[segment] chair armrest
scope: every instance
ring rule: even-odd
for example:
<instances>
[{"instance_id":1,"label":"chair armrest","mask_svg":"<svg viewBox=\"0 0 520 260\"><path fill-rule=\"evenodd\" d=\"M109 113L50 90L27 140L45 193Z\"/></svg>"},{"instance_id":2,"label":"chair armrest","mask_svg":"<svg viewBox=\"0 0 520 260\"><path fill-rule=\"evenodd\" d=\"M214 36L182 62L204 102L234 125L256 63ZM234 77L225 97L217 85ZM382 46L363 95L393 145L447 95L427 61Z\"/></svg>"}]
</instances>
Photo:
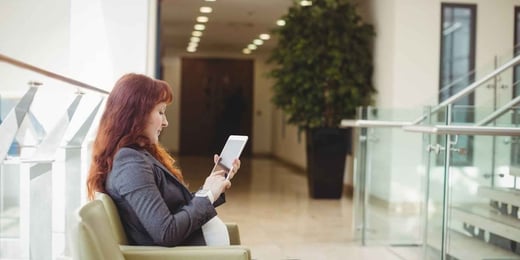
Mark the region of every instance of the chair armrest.
<instances>
[{"instance_id":1,"label":"chair armrest","mask_svg":"<svg viewBox=\"0 0 520 260\"><path fill-rule=\"evenodd\" d=\"M228 230L230 242L230 245L239 245L241 244L239 231L238 226L236 223L226 223L226 226Z\"/></svg>"},{"instance_id":2,"label":"chair armrest","mask_svg":"<svg viewBox=\"0 0 520 260\"><path fill-rule=\"evenodd\" d=\"M126 260L173 260L177 259L196 260L204 260L208 259L217 260L251 260L251 256L250 249L245 247L239 246L213 247L214 246L185 246L171 247L145 246L122 246L120 248Z\"/></svg>"}]
</instances>

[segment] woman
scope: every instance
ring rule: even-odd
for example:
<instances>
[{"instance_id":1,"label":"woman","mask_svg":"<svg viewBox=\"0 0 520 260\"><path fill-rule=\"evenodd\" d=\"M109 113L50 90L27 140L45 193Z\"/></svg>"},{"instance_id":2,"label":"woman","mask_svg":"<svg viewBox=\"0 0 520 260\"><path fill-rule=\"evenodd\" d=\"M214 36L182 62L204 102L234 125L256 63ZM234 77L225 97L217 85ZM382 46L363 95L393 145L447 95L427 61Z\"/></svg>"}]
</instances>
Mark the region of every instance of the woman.
<instances>
[{"instance_id":1,"label":"woman","mask_svg":"<svg viewBox=\"0 0 520 260\"><path fill-rule=\"evenodd\" d=\"M165 114L166 106L172 102L173 97L172 90L166 82L154 79L138 74L127 74L120 78L116 83L108 98L94 144L92 161L87 181L89 199L93 199L95 192L104 192L109 194L116 204L130 244L141 245L175 246L180 245L229 245L229 238L225 225L217 216L215 207L225 202L224 191L232 186L223 171L215 171L206 178L203 188L194 195L187 189L181 171L174 166L175 161L159 143L158 139L162 129L169 125ZM240 166L240 162L237 158L233 163L237 171ZM215 155L214 162L218 161L219 157ZM234 169L230 177L237 173Z\"/></svg>"}]
</instances>

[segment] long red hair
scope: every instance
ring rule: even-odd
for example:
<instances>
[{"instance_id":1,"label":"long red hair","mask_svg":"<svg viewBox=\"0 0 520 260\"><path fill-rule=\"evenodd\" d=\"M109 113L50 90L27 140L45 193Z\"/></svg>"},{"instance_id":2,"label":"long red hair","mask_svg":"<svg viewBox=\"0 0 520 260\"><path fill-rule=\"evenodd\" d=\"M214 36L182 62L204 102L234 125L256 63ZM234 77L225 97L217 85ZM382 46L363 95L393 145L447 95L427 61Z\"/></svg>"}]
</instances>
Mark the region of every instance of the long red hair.
<instances>
[{"instance_id":1,"label":"long red hair","mask_svg":"<svg viewBox=\"0 0 520 260\"><path fill-rule=\"evenodd\" d=\"M149 116L153 108L159 103L164 102L168 104L172 102L173 98L173 94L169 85L164 81L156 80L144 75L136 74L131 74L123 75L116 83L107 100L105 109L100 121L92 152L92 160L89 171L87 181L87 190L89 199L93 199L96 191L105 192L105 182L112 169L114 156L121 147L138 147L146 150L165 166L168 170L182 182L184 182L181 171L175 165L175 161L160 144L152 144L150 140L143 134Z\"/></svg>"}]
</instances>

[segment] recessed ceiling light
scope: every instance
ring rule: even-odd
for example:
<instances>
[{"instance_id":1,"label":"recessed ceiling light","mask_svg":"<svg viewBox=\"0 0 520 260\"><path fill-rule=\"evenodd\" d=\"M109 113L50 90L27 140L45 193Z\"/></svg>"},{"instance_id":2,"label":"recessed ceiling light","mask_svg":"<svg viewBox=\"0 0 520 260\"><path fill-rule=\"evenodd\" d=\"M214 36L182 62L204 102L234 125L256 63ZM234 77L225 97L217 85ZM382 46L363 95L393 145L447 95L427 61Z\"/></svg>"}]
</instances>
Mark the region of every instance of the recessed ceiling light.
<instances>
[{"instance_id":1,"label":"recessed ceiling light","mask_svg":"<svg viewBox=\"0 0 520 260\"><path fill-rule=\"evenodd\" d=\"M251 54L251 50L247 48L245 48L241 51L245 54Z\"/></svg>"},{"instance_id":2,"label":"recessed ceiling light","mask_svg":"<svg viewBox=\"0 0 520 260\"><path fill-rule=\"evenodd\" d=\"M312 6L312 1L305 0L301 0L303 1L300 1L300 5L303 6Z\"/></svg>"},{"instance_id":3,"label":"recessed ceiling light","mask_svg":"<svg viewBox=\"0 0 520 260\"><path fill-rule=\"evenodd\" d=\"M188 47L193 47L194 48L198 47L198 43L196 42L190 42L188 45Z\"/></svg>"},{"instance_id":4,"label":"recessed ceiling light","mask_svg":"<svg viewBox=\"0 0 520 260\"><path fill-rule=\"evenodd\" d=\"M270 39L270 35L268 34L260 34L259 38L263 40L269 40Z\"/></svg>"},{"instance_id":5,"label":"recessed ceiling light","mask_svg":"<svg viewBox=\"0 0 520 260\"><path fill-rule=\"evenodd\" d=\"M255 39L254 41L253 39L253 43L256 45L262 45L263 44L263 40L259 39Z\"/></svg>"},{"instance_id":6,"label":"recessed ceiling light","mask_svg":"<svg viewBox=\"0 0 520 260\"><path fill-rule=\"evenodd\" d=\"M209 20L207 16L198 16L196 19L196 21L200 23L205 23L209 21L207 20Z\"/></svg>"},{"instance_id":7,"label":"recessed ceiling light","mask_svg":"<svg viewBox=\"0 0 520 260\"><path fill-rule=\"evenodd\" d=\"M198 37L191 37L190 39L190 43L191 42L197 43L200 42L200 38Z\"/></svg>"},{"instance_id":8,"label":"recessed ceiling light","mask_svg":"<svg viewBox=\"0 0 520 260\"><path fill-rule=\"evenodd\" d=\"M207 2L215 2L217 0L204 0Z\"/></svg>"},{"instance_id":9,"label":"recessed ceiling light","mask_svg":"<svg viewBox=\"0 0 520 260\"><path fill-rule=\"evenodd\" d=\"M187 51L190 52L196 52L196 48L194 47L187 47Z\"/></svg>"},{"instance_id":10,"label":"recessed ceiling light","mask_svg":"<svg viewBox=\"0 0 520 260\"><path fill-rule=\"evenodd\" d=\"M210 7L204 6L200 8L200 12L203 13L210 13L212 12L212 8Z\"/></svg>"},{"instance_id":11,"label":"recessed ceiling light","mask_svg":"<svg viewBox=\"0 0 520 260\"><path fill-rule=\"evenodd\" d=\"M200 31L193 31L192 34L192 36L197 37L201 37L203 33Z\"/></svg>"},{"instance_id":12,"label":"recessed ceiling light","mask_svg":"<svg viewBox=\"0 0 520 260\"><path fill-rule=\"evenodd\" d=\"M201 24L195 24L194 27L194 29L198 31L202 31L205 30L205 25Z\"/></svg>"},{"instance_id":13,"label":"recessed ceiling light","mask_svg":"<svg viewBox=\"0 0 520 260\"><path fill-rule=\"evenodd\" d=\"M257 46L253 44L249 44L247 48L251 50L253 50L257 49Z\"/></svg>"},{"instance_id":14,"label":"recessed ceiling light","mask_svg":"<svg viewBox=\"0 0 520 260\"><path fill-rule=\"evenodd\" d=\"M285 26L286 22L284 20L280 19L278 20L277 20L276 24L279 26Z\"/></svg>"}]
</instances>

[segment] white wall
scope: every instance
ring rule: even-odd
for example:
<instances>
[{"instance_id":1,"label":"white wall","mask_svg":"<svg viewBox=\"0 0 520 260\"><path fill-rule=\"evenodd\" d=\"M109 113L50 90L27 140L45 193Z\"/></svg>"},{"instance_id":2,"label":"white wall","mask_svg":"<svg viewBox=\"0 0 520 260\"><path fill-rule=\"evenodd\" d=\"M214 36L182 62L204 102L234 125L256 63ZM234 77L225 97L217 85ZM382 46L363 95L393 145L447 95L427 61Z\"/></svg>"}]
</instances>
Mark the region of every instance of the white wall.
<instances>
[{"instance_id":1,"label":"white wall","mask_svg":"<svg viewBox=\"0 0 520 260\"><path fill-rule=\"evenodd\" d=\"M30 0L18 0L16 1L0 1L0 35L2 35L0 42L0 53L7 56L41 67L60 73L69 73L69 62L68 56L69 48L69 35L70 11L69 0L54 0L50 1ZM9 77L2 76L0 79L0 95L4 96L20 96L27 87L26 83L30 80L39 80L44 77L38 77L33 74L15 68L9 64L0 63L0 75L9 75Z\"/></svg>"},{"instance_id":2,"label":"white wall","mask_svg":"<svg viewBox=\"0 0 520 260\"><path fill-rule=\"evenodd\" d=\"M273 112L272 131L273 135L272 137L273 155L300 168L306 169L307 165L306 158L306 140L305 131L299 132L297 126L286 124L287 118L280 109L275 109Z\"/></svg>"},{"instance_id":3,"label":"white wall","mask_svg":"<svg viewBox=\"0 0 520 260\"><path fill-rule=\"evenodd\" d=\"M255 154L270 155L272 152L272 130L271 125L273 120L272 116L273 106L270 100L272 93L271 87L273 83L272 79L267 77L266 74L271 70L271 65L266 64L266 56L261 56L256 58L255 57L254 69L255 67L254 78L254 93L253 116L253 128L254 142L253 146Z\"/></svg>"},{"instance_id":4,"label":"white wall","mask_svg":"<svg viewBox=\"0 0 520 260\"><path fill-rule=\"evenodd\" d=\"M0 1L0 8L1 12L0 21L0 33L2 36L0 43L0 53L19 59L38 66L42 66L62 73L67 72L68 62L68 28L70 20L69 7L69 0L35 1L37 0L19 0L17 1Z\"/></svg>"},{"instance_id":5,"label":"white wall","mask_svg":"<svg viewBox=\"0 0 520 260\"><path fill-rule=\"evenodd\" d=\"M157 4L155 0L113 0L109 1L97 0L70 0L71 4L70 42L71 76L104 89L111 89L114 82L123 74L133 72L146 74L153 76L154 69L153 62L155 47L155 26L156 12Z\"/></svg>"},{"instance_id":6,"label":"white wall","mask_svg":"<svg viewBox=\"0 0 520 260\"><path fill-rule=\"evenodd\" d=\"M164 80L167 81L172 88L174 97L171 105L167 107L166 115L168 119L169 125L166 130L161 133L161 142L167 150L174 152L179 152L180 142L180 118L181 76L181 61L180 57L170 56L162 59Z\"/></svg>"},{"instance_id":7,"label":"white wall","mask_svg":"<svg viewBox=\"0 0 520 260\"><path fill-rule=\"evenodd\" d=\"M2 37L0 44L0 53L47 70L82 81L101 88L110 89L112 84L121 74L129 72L145 73L151 75L155 69L153 60L155 51L155 25L157 0L114 0L108 1L92 0L18 0L16 1L0 1L0 33ZM26 73L9 65L0 64L0 70L11 76L7 79L2 79L2 94L17 90L30 79L41 79L45 82L45 77Z\"/></svg>"}]
</instances>

